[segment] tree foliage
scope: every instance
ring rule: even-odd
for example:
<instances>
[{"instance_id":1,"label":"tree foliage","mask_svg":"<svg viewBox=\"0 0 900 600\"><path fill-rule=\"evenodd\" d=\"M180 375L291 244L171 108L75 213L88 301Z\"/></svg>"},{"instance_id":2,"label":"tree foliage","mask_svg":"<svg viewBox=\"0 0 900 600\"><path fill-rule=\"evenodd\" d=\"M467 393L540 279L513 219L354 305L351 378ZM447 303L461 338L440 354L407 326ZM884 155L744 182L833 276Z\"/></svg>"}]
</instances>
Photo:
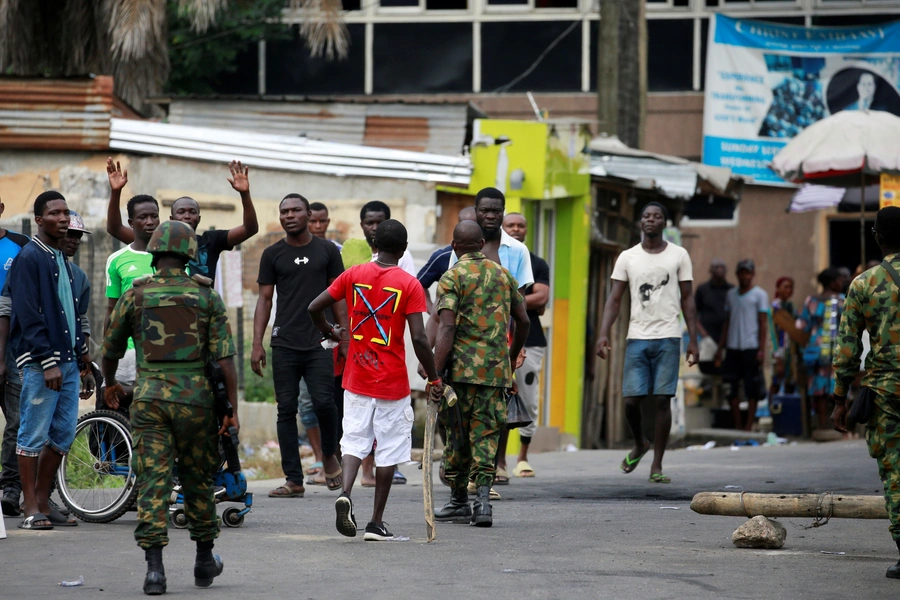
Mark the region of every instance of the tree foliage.
<instances>
[{"instance_id":1,"label":"tree foliage","mask_svg":"<svg viewBox=\"0 0 900 600\"><path fill-rule=\"evenodd\" d=\"M215 24L202 33L198 33L192 26L191 19L181 11L176 0L170 0L168 8L169 31L168 46L170 73L165 91L174 94L210 94L222 88L221 79L237 71L239 55L244 52L256 52L256 41L264 39L270 41L288 39L291 35L290 27L281 21L281 12L285 5L285 0L255 0L233 1L217 14ZM256 89L255 78L250 88Z\"/></svg>"}]
</instances>

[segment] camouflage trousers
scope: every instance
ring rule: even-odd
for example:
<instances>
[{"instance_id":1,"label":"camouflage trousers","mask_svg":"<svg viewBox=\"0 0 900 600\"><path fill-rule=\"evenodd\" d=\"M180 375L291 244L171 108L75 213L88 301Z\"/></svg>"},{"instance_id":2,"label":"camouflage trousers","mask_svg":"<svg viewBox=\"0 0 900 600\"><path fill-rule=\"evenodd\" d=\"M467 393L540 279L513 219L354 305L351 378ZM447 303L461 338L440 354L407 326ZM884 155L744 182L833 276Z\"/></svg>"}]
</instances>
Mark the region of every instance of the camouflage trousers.
<instances>
[{"instance_id":1,"label":"camouflage trousers","mask_svg":"<svg viewBox=\"0 0 900 600\"><path fill-rule=\"evenodd\" d=\"M451 383L458 396L458 402L454 407L442 409L441 416L449 438L443 454L445 475L453 488L466 488L470 477L476 486L492 485L495 473L495 460L498 448L500 435L506 424L506 398L503 388L464 383Z\"/></svg>"},{"instance_id":2,"label":"camouflage trousers","mask_svg":"<svg viewBox=\"0 0 900 600\"><path fill-rule=\"evenodd\" d=\"M168 500L173 489L173 467L178 456L178 474L184 498L184 507L191 539L202 541L212 541L218 536L219 528L212 481L220 463L216 417L213 409L163 401L137 401L131 407L131 418L134 440L133 464L136 475L138 522L134 538L143 549L168 545L167 527L169 504Z\"/></svg>"},{"instance_id":3,"label":"camouflage trousers","mask_svg":"<svg viewBox=\"0 0 900 600\"><path fill-rule=\"evenodd\" d=\"M878 462L879 474L883 483L886 509L891 522L889 529L894 541L900 541L900 412L892 406L879 394L876 400L876 408L875 413L866 428L866 440L870 456Z\"/></svg>"}]
</instances>

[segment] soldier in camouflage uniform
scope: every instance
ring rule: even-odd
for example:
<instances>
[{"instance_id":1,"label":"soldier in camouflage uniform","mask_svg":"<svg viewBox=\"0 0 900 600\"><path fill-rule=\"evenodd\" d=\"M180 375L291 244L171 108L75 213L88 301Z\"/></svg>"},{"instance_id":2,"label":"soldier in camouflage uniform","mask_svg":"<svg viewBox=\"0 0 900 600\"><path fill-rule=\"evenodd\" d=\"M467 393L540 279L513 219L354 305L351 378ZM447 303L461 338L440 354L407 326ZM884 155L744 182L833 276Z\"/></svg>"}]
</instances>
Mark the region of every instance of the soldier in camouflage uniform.
<instances>
[{"instance_id":1,"label":"soldier in camouflage uniform","mask_svg":"<svg viewBox=\"0 0 900 600\"><path fill-rule=\"evenodd\" d=\"M157 274L136 280L133 287L119 299L111 315L102 350L102 369L107 385L105 400L114 409L124 393L115 376L118 361L126 353L128 338L134 336L137 355L137 375L130 415L134 434L134 466L138 491L138 524L134 535L140 547L145 549L148 568L143 591L149 595L165 594L166 582L161 550L168 544L167 529L168 499L173 487L173 468L176 455L190 536L197 543L197 557L194 569L195 585L206 588L224 569L220 557L211 553L219 530L212 481L220 462L217 437L231 426L238 427L237 415L226 417L218 430L212 390L204 371L208 360L216 360L224 371L229 399L236 409L236 379L232 356L236 354L222 299L211 287L211 280L198 275L189 276L184 267L198 253L194 232L187 224L168 220L155 231L148 245Z\"/></svg>"},{"instance_id":2,"label":"soldier in camouflage uniform","mask_svg":"<svg viewBox=\"0 0 900 600\"><path fill-rule=\"evenodd\" d=\"M875 411L866 428L866 439L870 456L877 460L880 476L883 482L886 507L891 523L889 530L900 551L900 364L896 350L900 329L900 290L884 267L880 265L868 270L853 280L848 291L838 332L837 347L833 355L835 408L832 416L836 430L847 432L847 413L846 398L849 387L858 375L862 350L861 337L864 330L869 332L871 346L866 361L862 386L870 388L875 393ZM877 213L875 228L875 237L888 263L900 271L900 207L885 207ZM900 561L886 572L887 577L900 579Z\"/></svg>"},{"instance_id":3,"label":"soldier in camouflage uniform","mask_svg":"<svg viewBox=\"0 0 900 600\"><path fill-rule=\"evenodd\" d=\"M434 515L437 521L468 523L489 528L492 524L492 510L489 494L495 473L495 462L500 434L506 424L506 389L512 385L511 356L518 356L526 340L530 323L523 300L517 290L517 283L507 270L487 258L481 251L485 243L481 229L475 221L463 221L455 228L452 246L460 260L444 274L439 283L436 311L440 320L435 353L435 363L439 374L447 370L450 384L459 397L455 407L445 409L442 416L450 438L444 452L445 475L451 486L451 501ZM471 473L478 493L473 507L469 506L466 488ZM507 345L507 333L511 314L516 325L512 346Z\"/></svg>"}]
</instances>

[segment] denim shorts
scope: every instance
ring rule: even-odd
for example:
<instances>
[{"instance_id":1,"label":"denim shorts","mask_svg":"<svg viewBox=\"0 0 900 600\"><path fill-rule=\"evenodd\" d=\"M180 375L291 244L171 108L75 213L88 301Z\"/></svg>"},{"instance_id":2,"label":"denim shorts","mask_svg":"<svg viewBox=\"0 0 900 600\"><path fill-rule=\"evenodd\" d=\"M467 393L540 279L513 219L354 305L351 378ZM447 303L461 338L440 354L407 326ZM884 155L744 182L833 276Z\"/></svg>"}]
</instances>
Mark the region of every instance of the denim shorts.
<instances>
[{"instance_id":1,"label":"denim shorts","mask_svg":"<svg viewBox=\"0 0 900 600\"><path fill-rule=\"evenodd\" d=\"M60 454L67 454L73 441L78 417L80 380L77 362L66 362L58 364L63 376L61 389L58 393L46 387L42 368L35 364L28 364L22 370L22 388L20 400L20 423L18 432L16 454L31 457L38 456L46 444Z\"/></svg>"},{"instance_id":2,"label":"denim shorts","mask_svg":"<svg viewBox=\"0 0 900 600\"><path fill-rule=\"evenodd\" d=\"M650 395L673 397L676 393L681 355L681 338L648 339L628 339L626 344L623 389L622 393L624 397L640 397Z\"/></svg>"}]
</instances>

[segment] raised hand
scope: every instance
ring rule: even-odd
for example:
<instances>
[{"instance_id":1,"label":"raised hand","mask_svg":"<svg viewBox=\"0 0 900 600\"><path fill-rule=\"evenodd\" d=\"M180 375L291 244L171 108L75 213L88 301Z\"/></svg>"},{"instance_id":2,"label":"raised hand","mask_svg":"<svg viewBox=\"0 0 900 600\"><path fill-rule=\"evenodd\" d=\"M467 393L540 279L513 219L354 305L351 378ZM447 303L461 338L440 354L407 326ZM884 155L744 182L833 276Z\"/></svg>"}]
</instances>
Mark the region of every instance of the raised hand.
<instances>
[{"instance_id":1,"label":"raised hand","mask_svg":"<svg viewBox=\"0 0 900 600\"><path fill-rule=\"evenodd\" d=\"M114 164L112 158L107 158L107 170L110 186L113 191L120 191L124 188L128 181L127 170L122 170L120 163L117 160Z\"/></svg>"},{"instance_id":2,"label":"raised hand","mask_svg":"<svg viewBox=\"0 0 900 600\"><path fill-rule=\"evenodd\" d=\"M240 193L248 193L250 188L248 175L249 173L249 167L244 167L240 161L232 161L229 165L229 169L231 173L232 177L227 180L230 183L234 190Z\"/></svg>"}]
</instances>

